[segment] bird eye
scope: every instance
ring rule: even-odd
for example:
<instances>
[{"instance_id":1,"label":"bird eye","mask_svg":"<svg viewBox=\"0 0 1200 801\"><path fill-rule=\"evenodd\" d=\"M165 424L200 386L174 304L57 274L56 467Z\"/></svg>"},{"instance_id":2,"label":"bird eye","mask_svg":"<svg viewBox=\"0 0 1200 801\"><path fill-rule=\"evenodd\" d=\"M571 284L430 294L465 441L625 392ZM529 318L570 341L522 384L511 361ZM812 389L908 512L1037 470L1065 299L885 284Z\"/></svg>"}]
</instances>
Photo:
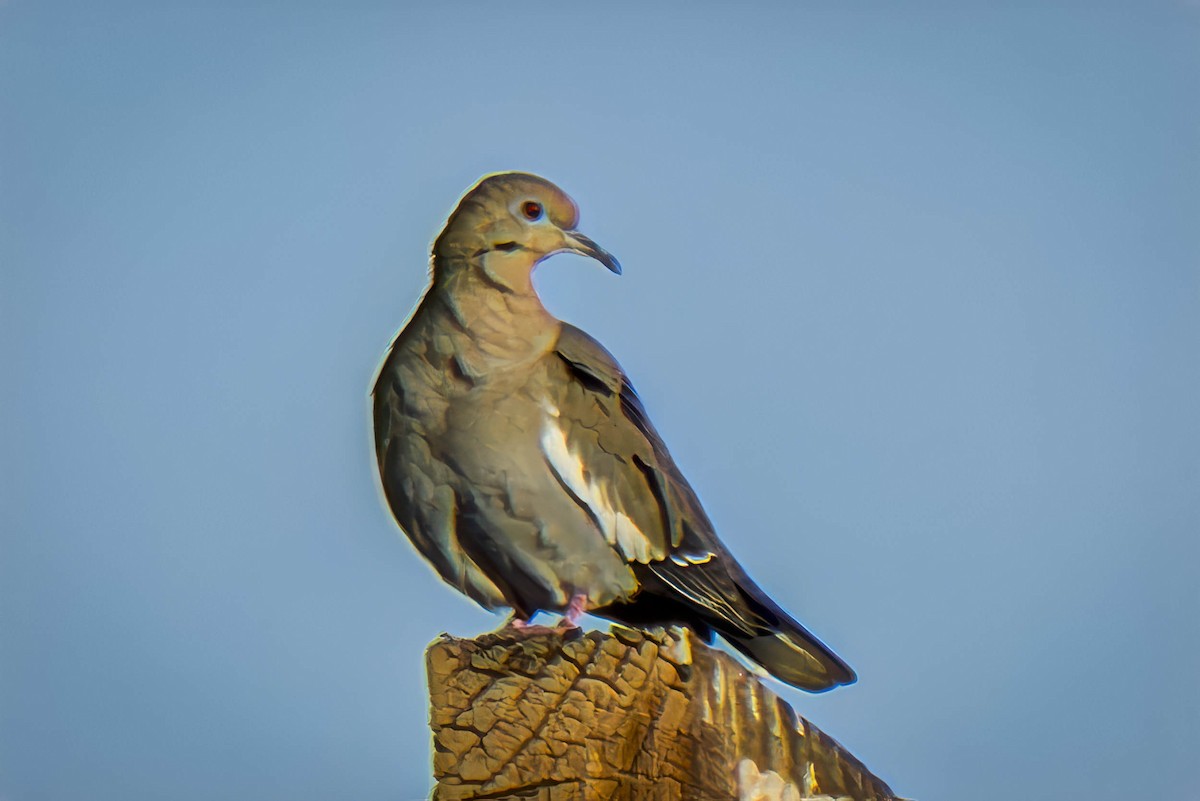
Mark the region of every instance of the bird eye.
<instances>
[{"instance_id":1,"label":"bird eye","mask_svg":"<svg viewBox=\"0 0 1200 801\"><path fill-rule=\"evenodd\" d=\"M544 211L543 207L540 203L533 201L527 201L522 204L521 209L524 216L531 221L538 221L543 215Z\"/></svg>"}]
</instances>

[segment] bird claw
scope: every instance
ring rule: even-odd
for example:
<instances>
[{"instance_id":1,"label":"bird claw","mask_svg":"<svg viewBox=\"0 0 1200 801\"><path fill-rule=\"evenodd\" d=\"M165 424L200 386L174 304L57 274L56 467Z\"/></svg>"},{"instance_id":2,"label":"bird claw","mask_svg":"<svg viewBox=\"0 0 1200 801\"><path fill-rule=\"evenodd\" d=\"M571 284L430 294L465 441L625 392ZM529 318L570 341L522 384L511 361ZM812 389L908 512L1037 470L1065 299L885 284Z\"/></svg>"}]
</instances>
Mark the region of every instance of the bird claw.
<instances>
[{"instance_id":1,"label":"bird claw","mask_svg":"<svg viewBox=\"0 0 1200 801\"><path fill-rule=\"evenodd\" d=\"M518 617L514 614L504 625L500 631L511 631L526 636L531 636L558 633L558 629L547 626L533 623L528 620L524 620Z\"/></svg>"},{"instance_id":2,"label":"bird claw","mask_svg":"<svg viewBox=\"0 0 1200 801\"><path fill-rule=\"evenodd\" d=\"M561 619L552 627L533 623L529 620L522 619L515 612L500 629L514 631L526 635L559 634L580 629L578 620L587 611L587 595L577 594L572 597Z\"/></svg>"}]
</instances>

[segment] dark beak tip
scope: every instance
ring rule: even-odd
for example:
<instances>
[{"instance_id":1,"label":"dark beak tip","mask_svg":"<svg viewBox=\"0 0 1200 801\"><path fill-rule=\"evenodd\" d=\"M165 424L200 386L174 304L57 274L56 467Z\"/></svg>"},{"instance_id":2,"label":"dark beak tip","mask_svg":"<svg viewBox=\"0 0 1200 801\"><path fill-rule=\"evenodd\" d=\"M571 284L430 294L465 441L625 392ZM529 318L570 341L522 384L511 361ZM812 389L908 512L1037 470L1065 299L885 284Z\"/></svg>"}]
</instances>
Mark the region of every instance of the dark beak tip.
<instances>
[{"instance_id":1,"label":"dark beak tip","mask_svg":"<svg viewBox=\"0 0 1200 801\"><path fill-rule=\"evenodd\" d=\"M572 230L567 232L570 243L569 248L575 252L595 259L616 275L622 275L622 269L618 260L588 237L576 231Z\"/></svg>"}]
</instances>

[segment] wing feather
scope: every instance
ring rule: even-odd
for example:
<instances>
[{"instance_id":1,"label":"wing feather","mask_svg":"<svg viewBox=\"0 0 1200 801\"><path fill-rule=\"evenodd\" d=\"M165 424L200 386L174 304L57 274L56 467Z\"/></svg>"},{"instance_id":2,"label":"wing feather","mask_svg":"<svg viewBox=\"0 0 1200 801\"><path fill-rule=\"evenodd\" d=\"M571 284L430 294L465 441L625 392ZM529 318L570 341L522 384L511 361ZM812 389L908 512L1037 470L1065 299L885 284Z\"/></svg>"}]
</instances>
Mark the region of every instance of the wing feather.
<instances>
[{"instance_id":1,"label":"wing feather","mask_svg":"<svg viewBox=\"0 0 1200 801\"><path fill-rule=\"evenodd\" d=\"M609 493L605 498L638 529L648 546L644 553L632 537L627 548L618 534L614 543L629 561L647 565L652 576L713 614L749 631L756 624L730 571L741 571L719 542L699 500L674 463L631 383L612 356L601 345L577 328L565 324L556 349L572 381L553 418L563 436L563 443L554 442L559 451L565 449L580 465L579 472L565 470L572 478L563 481L580 497L600 494L587 488L583 473L590 472L590 479Z\"/></svg>"}]
</instances>

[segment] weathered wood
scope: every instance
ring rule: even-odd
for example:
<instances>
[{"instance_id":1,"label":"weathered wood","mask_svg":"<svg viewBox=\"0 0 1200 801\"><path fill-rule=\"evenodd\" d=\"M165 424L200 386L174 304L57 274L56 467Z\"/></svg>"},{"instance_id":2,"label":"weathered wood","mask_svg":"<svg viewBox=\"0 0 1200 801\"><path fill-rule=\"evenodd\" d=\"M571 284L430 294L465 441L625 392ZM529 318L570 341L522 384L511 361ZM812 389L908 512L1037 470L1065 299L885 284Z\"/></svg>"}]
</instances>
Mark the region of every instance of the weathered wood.
<instances>
[{"instance_id":1,"label":"weathered wood","mask_svg":"<svg viewBox=\"0 0 1200 801\"><path fill-rule=\"evenodd\" d=\"M648 633L615 627L612 632L520 633L501 631L465 641L444 636L427 649L437 801L476 799L516 799L546 801L732 801L799 801L803 798L848 798L857 801L887 801L895 798L890 789L836 742L803 719L731 657L695 641L687 630Z\"/></svg>"}]
</instances>

